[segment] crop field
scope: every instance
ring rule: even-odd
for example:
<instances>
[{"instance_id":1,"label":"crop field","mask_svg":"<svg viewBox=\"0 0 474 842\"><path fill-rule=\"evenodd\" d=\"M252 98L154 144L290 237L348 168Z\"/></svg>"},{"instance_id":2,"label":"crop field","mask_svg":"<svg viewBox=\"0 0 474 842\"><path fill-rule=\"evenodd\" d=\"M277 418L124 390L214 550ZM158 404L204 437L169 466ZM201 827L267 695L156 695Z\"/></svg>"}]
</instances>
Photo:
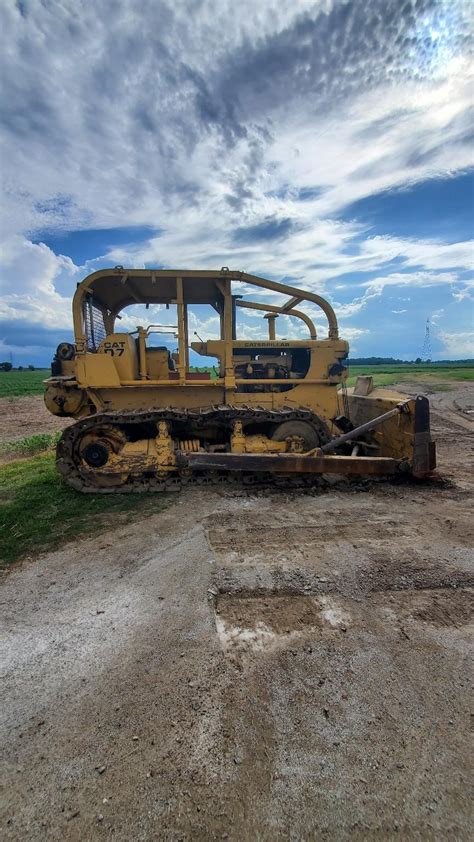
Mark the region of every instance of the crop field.
<instances>
[{"instance_id":1,"label":"crop field","mask_svg":"<svg viewBox=\"0 0 474 842\"><path fill-rule=\"evenodd\" d=\"M16 370L12 370L8 372L0 372L0 397L16 397L34 395L43 393L44 389L43 381L50 375L50 369L38 369L33 371L27 370L20 371Z\"/></svg>"}]
</instances>

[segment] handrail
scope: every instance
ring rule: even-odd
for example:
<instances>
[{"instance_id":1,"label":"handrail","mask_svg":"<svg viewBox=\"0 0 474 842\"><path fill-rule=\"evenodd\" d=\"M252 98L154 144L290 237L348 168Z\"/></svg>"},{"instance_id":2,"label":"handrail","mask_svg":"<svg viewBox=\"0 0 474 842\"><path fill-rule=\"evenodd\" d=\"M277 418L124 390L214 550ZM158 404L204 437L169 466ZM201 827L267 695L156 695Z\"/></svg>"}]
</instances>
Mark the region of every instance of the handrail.
<instances>
[{"instance_id":1,"label":"handrail","mask_svg":"<svg viewBox=\"0 0 474 842\"><path fill-rule=\"evenodd\" d=\"M244 308L260 310L268 312L292 316L294 316L304 321L308 327L311 339L316 341L317 337L316 328L310 317L298 310L293 309L284 311L282 307L250 301L245 301L241 299L236 299L236 305Z\"/></svg>"},{"instance_id":2,"label":"handrail","mask_svg":"<svg viewBox=\"0 0 474 842\"><path fill-rule=\"evenodd\" d=\"M337 319L334 310L327 300L316 294L298 288L265 279L246 273L229 273L233 279L237 280L289 295L298 299L298 303L303 300L306 300L314 303L322 309L326 316L328 323L328 339L339 339Z\"/></svg>"}]
</instances>

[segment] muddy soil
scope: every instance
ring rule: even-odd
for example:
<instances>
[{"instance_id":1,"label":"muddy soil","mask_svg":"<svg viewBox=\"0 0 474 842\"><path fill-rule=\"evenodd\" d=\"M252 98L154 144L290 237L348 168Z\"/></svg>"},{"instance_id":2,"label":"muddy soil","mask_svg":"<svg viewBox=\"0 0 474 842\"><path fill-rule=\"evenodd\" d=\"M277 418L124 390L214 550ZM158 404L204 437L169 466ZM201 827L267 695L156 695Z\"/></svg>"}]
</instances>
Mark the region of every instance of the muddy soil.
<instances>
[{"instance_id":1,"label":"muddy soil","mask_svg":"<svg viewBox=\"0 0 474 842\"><path fill-rule=\"evenodd\" d=\"M469 736L469 693L474 581L472 559L472 420L461 408L474 404L473 386L432 395L434 432L438 442L440 478L433 482L398 485L390 482L338 483L308 494L193 489L181 494L167 511L31 561L5 576L1 589L3 690L1 737L3 747L2 838L10 840L149 840L471 839Z\"/></svg>"},{"instance_id":2,"label":"muddy soil","mask_svg":"<svg viewBox=\"0 0 474 842\"><path fill-rule=\"evenodd\" d=\"M62 430L71 423L71 419L55 417L46 409L42 395L35 395L22 397L0 398L0 444L40 433L52 433Z\"/></svg>"}]
</instances>

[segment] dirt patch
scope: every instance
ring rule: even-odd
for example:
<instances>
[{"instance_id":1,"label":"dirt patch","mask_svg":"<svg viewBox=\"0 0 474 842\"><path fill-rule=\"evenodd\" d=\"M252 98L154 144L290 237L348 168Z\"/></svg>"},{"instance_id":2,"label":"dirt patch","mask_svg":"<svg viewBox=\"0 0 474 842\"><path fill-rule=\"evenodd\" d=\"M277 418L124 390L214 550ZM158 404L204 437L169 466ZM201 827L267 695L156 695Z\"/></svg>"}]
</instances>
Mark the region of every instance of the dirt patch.
<instances>
[{"instance_id":1,"label":"dirt patch","mask_svg":"<svg viewBox=\"0 0 474 842\"><path fill-rule=\"evenodd\" d=\"M216 601L215 618L217 635L224 651L235 654L262 652L279 647L288 646L305 639L313 644L323 635L336 631L345 633L350 622L350 615L336 600L323 596L316 598L294 594L282 596L270 594L265 597L234 595L219 595Z\"/></svg>"},{"instance_id":2,"label":"dirt patch","mask_svg":"<svg viewBox=\"0 0 474 842\"><path fill-rule=\"evenodd\" d=\"M42 395L10 398L0 398L0 443L15 441L24 437L40 433L52 433L60 431L70 424L74 419L55 417L47 410Z\"/></svg>"},{"instance_id":3,"label":"dirt patch","mask_svg":"<svg viewBox=\"0 0 474 842\"><path fill-rule=\"evenodd\" d=\"M433 591L429 594L423 593L417 595L417 599L412 608L414 618L441 627L452 627L459 628L464 625L471 623L474 615L474 590L467 590Z\"/></svg>"},{"instance_id":4,"label":"dirt patch","mask_svg":"<svg viewBox=\"0 0 474 842\"><path fill-rule=\"evenodd\" d=\"M321 612L317 603L309 597L285 597L271 596L267 598L232 596L223 595L217 599L216 614L216 626L219 638L225 648L249 648L256 651L261 650L276 643L280 637L287 638L300 634L305 630L309 630L313 633L322 623Z\"/></svg>"}]
</instances>

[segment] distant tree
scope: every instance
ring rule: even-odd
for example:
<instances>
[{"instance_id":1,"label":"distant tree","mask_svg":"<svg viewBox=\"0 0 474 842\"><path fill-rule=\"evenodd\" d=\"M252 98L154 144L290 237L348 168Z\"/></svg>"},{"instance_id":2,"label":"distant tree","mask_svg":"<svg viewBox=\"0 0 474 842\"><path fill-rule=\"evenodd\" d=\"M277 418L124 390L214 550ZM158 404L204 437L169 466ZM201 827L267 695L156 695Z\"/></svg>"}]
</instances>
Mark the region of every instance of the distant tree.
<instances>
[{"instance_id":1,"label":"distant tree","mask_svg":"<svg viewBox=\"0 0 474 842\"><path fill-rule=\"evenodd\" d=\"M0 363L0 371L10 371L12 368L12 363L7 361L8 362L4 362Z\"/></svg>"},{"instance_id":2,"label":"distant tree","mask_svg":"<svg viewBox=\"0 0 474 842\"><path fill-rule=\"evenodd\" d=\"M416 357L415 364L421 364L422 361L420 357L418 357L417 359Z\"/></svg>"},{"instance_id":3,"label":"distant tree","mask_svg":"<svg viewBox=\"0 0 474 842\"><path fill-rule=\"evenodd\" d=\"M35 366L31 364L29 365L28 366L28 370L33 371L35 370Z\"/></svg>"},{"instance_id":4,"label":"distant tree","mask_svg":"<svg viewBox=\"0 0 474 842\"><path fill-rule=\"evenodd\" d=\"M17 370L19 371L23 371L24 369L24 367L20 365Z\"/></svg>"},{"instance_id":5,"label":"distant tree","mask_svg":"<svg viewBox=\"0 0 474 842\"><path fill-rule=\"evenodd\" d=\"M371 365L369 366L378 365L399 365L401 364L406 365L408 361L390 357L380 357L372 356L374 357L356 358L348 359L347 361L348 365Z\"/></svg>"}]
</instances>

